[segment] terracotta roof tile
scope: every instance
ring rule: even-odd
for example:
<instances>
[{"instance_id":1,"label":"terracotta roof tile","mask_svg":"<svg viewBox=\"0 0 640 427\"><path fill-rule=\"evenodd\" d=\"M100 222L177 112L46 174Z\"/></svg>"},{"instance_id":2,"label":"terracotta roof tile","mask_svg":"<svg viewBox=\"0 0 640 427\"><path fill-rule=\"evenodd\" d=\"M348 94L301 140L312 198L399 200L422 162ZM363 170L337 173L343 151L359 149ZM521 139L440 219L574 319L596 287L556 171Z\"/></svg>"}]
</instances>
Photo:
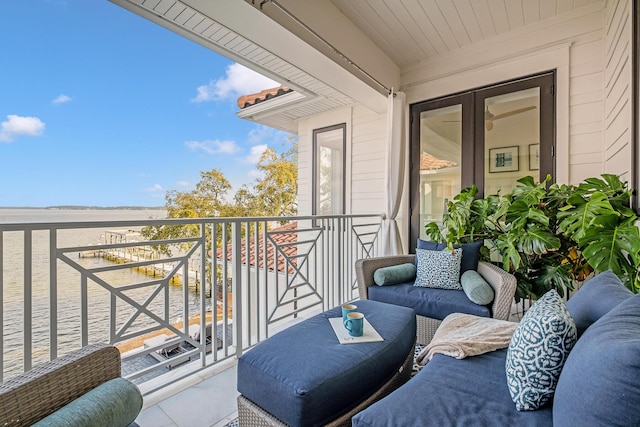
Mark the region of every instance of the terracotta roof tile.
<instances>
[{"instance_id":1,"label":"terracotta roof tile","mask_svg":"<svg viewBox=\"0 0 640 427\"><path fill-rule=\"evenodd\" d=\"M294 266L296 265L297 245L290 243L295 243L298 241L297 222L292 222L285 225L268 231L267 252L267 267L270 271L274 270L274 262L276 257L274 253L275 248L274 243L278 248L277 256L278 262L278 271L284 273L287 261L286 256L289 260L288 272L291 274L295 272ZM265 264L264 255L264 233L260 232L257 245L258 259L256 263L256 248L255 237L249 238L249 262L251 266L258 266L263 269ZM241 244L241 262L243 265L247 263L247 250L246 239L242 239ZM227 247L227 260L232 261L232 247L230 243ZM216 254L218 259L223 259L223 248L218 248Z\"/></svg>"},{"instance_id":2,"label":"terracotta roof tile","mask_svg":"<svg viewBox=\"0 0 640 427\"><path fill-rule=\"evenodd\" d=\"M293 90L283 85L275 88L267 89L255 94L244 95L240 97L237 101L238 105L241 109L246 108L259 103L273 98L293 91Z\"/></svg>"},{"instance_id":3,"label":"terracotta roof tile","mask_svg":"<svg viewBox=\"0 0 640 427\"><path fill-rule=\"evenodd\" d=\"M453 167L458 165L455 162L446 160L441 160L430 154L424 152L421 156L420 163L420 170L435 170L447 167Z\"/></svg>"}]
</instances>

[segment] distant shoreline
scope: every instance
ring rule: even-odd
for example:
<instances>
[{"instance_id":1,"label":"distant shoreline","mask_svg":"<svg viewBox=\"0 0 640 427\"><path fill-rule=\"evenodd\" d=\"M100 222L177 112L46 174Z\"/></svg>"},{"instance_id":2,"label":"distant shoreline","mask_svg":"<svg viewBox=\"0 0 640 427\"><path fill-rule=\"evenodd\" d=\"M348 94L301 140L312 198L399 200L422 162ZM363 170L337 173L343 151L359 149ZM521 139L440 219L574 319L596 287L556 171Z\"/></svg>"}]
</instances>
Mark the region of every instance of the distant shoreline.
<instances>
[{"instance_id":1,"label":"distant shoreline","mask_svg":"<svg viewBox=\"0 0 640 427\"><path fill-rule=\"evenodd\" d=\"M116 206L112 207L96 206L90 206L63 205L59 206L38 207L20 206L0 206L0 209L27 209L50 210L162 210L167 209L163 206L150 207L140 206Z\"/></svg>"}]
</instances>

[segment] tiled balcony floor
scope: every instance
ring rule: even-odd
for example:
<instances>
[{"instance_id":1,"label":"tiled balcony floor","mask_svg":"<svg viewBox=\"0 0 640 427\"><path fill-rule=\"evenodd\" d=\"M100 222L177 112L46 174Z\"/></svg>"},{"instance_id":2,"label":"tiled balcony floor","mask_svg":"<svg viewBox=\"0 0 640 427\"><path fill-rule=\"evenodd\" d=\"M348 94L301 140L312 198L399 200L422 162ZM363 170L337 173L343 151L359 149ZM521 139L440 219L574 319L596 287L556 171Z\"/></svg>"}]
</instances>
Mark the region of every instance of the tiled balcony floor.
<instances>
[{"instance_id":1,"label":"tiled balcony floor","mask_svg":"<svg viewBox=\"0 0 640 427\"><path fill-rule=\"evenodd\" d=\"M144 396L143 410L135 421L142 427L223 427L237 417L237 410L236 399L238 395L236 388L236 364L234 359L221 366L213 367L199 372L160 390Z\"/></svg>"}]
</instances>

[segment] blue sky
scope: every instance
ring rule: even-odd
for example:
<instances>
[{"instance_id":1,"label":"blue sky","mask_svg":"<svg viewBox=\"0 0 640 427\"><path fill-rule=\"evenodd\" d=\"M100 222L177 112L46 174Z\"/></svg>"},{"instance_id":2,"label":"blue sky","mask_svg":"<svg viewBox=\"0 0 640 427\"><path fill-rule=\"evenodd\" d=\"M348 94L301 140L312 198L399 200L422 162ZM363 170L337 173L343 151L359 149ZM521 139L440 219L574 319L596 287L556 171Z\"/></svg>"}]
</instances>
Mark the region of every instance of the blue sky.
<instances>
[{"instance_id":1,"label":"blue sky","mask_svg":"<svg viewBox=\"0 0 640 427\"><path fill-rule=\"evenodd\" d=\"M267 145L281 152L285 147L288 134L237 118L237 97L279 85L178 35L105 0L22 0L1 2L0 11L0 207L17 206L41 207L54 205L139 206L163 206L166 190L189 191L200 180L200 171L219 168L235 189L256 179L255 162Z\"/></svg>"}]
</instances>

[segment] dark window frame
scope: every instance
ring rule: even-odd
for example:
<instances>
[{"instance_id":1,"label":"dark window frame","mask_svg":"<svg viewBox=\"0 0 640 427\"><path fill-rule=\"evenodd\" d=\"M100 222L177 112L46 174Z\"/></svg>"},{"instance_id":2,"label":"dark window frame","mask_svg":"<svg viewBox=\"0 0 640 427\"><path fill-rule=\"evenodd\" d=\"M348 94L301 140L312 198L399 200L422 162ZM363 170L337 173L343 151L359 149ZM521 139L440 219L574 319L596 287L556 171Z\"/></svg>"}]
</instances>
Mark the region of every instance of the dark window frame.
<instances>
[{"instance_id":1,"label":"dark window frame","mask_svg":"<svg viewBox=\"0 0 640 427\"><path fill-rule=\"evenodd\" d=\"M632 25L632 107L631 142L632 169L631 170L631 188L633 191L632 201L632 206L636 213L640 215L640 197L637 192L640 190L640 139L639 135L640 131L640 78L638 74L640 71L640 6L637 1L631 1Z\"/></svg>"},{"instance_id":2,"label":"dark window frame","mask_svg":"<svg viewBox=\"0 0 640 427\"><path fill-rule=\"evenodd\" d=\"M415 165L415 159L420 159L420 114L425 111L457 104L463 104L462 121L462 152L461 187L466 188L475 183L478 187L478 197L484 197L484 105L485 99L499 94L523 90L534 87L541 87L540 95L541 109L544 104L545 111L550 112L549 116L541 116L540 127L541 125L540 141L547 141L549 150L541 150L539 175L541 180L545 178L547 174L551 174L551 183L555 182L556 162L556 98L554 93L557 82L557 70L548 71L493 84L433 99L410 104L410 159L409 199L410 207L409 234L411 242L415 242L420 235L419 174L419 162ZM415 251L414 245L409 245L410 253ZM482 113L476 114L478 107Z\"/></svg>"},{"instance_id":3,"label":"dark window frame","mask_svg":"<svg viewBox=\"0 0 640 427\"><path fill-rule=\"evenodd\" d=\"M346 172L346 123L341 123L339 124L333 125L315 129L312 132L312 203L312 215L317 215L318 177L318 158L317 154L318 150L318 135L324 132L335 131L333 130L342 129L342 150L343 154L342 159L342 168L343 172L342 187L342 201L341 199L342 208L340 214L346 214L346 180L344 175Z\"/></svg>"}]
</instances>

